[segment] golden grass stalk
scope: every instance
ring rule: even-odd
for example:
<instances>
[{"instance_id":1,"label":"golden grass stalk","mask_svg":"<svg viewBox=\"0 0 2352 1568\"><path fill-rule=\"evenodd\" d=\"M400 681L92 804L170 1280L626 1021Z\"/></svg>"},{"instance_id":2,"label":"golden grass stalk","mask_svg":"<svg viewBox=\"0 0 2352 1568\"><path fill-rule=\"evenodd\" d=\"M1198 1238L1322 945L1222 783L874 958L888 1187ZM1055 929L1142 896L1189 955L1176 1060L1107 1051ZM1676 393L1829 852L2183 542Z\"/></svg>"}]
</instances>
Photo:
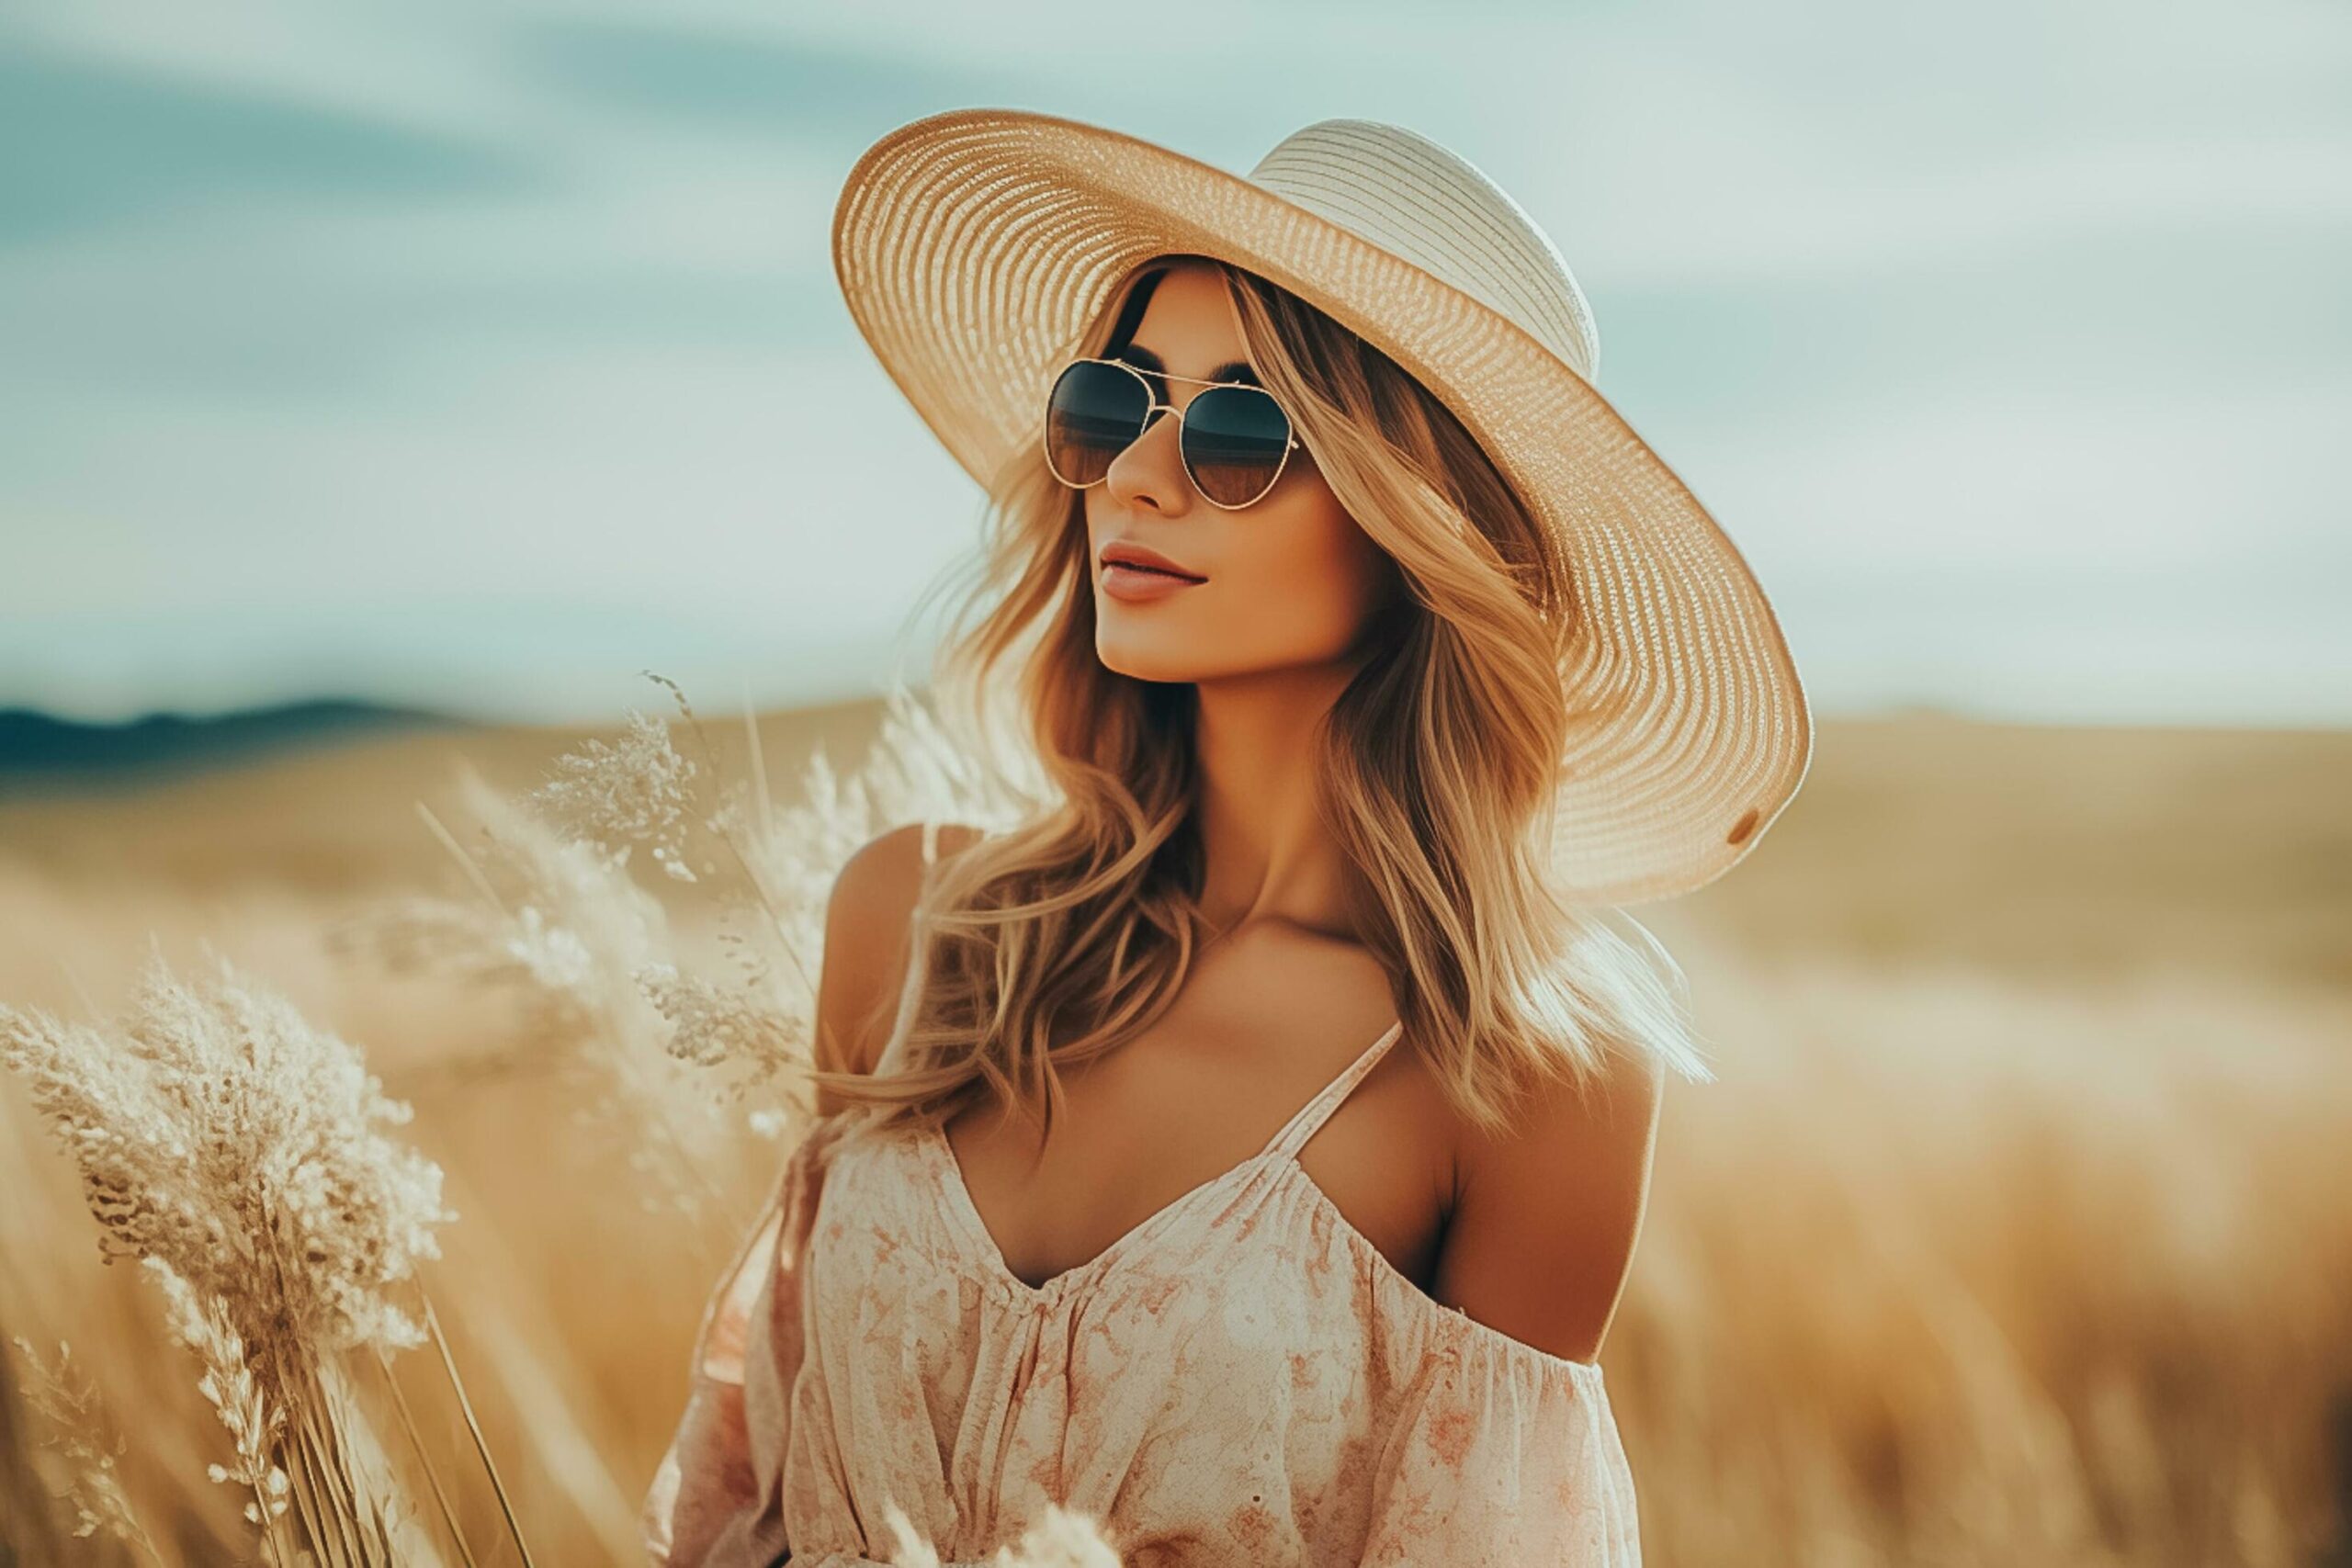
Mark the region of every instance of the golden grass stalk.
<instances>
[{"instance_id":1,"label":"golden grass stalk","mask_svg":"<svg viewBox=\"0 0 2352 1568\"><path fill-rule=\"evenodd\" d=\"M902 684L889 693L876 741L859 765L844 773L817 745L788 803L775 798L754 716L744 713L747 777L735 777L682 687L663 676L644 672L671 694L699 759L681 758L668 743L668 731L640 714L631 714L628 742L566 759L561 770L570 820L607 845L632 839L654 844L654 861L674 878L703 882L724 963L699 966L679 951L635 968L634 982L662 1021L658 1043L668 1057L705 1072L729 1102L763 1090L747 1122L761 1136L788 1140L804 1128L813 1110L790 1077L812 1067L826 909L840 869L861 846L890 828L916 820L1008 826L1034 804L952 739L918 697ZM679 874L687 859L701 868L694 877Z\"/></svg>"},{"instance_id":2,"label":"golden grass stalk","mask_svg":"<svg viewBox=\"0 0 2352 1568\"><path fill-rule=\"evenodd\" d=\"M335 1567L419 1560L401 1540L401 1486L342 1372L345 1353L413 1348L428 1336L414 1280L418 1261L440 1255L434 1229L455 1216L442 1205L440 1168L388 1134L409 1119L408 1107L387 1098L352 1043L311 1027L291 1005L220 961L213 976L185 983L152 953L126 1016L109 1029L70 1023L40 1012L0 1008L0 1060L27 1084L35 1109L75 1161L106 1258L136 1258L161 1291L173 1331L200 1364L198 1386L229 1436L233 1462L210 1466L211 1479L247 1490L246 1513L272 1562L291 1565L304 1551Z\"/></svg>"},{"instance_id":3,"label":"golden grass stalk","mask_svg":"<svg viewBox=\"0 0 2352 1568\"><path fill-rule=\"evenodd\" d=\"M203 1297L162 1258L151 1257L142 1260L164 1297L173 1331L203 1368L197 1385L231 1438L233 1464L210 1464L207 1473L215 1483L235 1483L252 1495L243 1509L275 1558L278 1555L277 1521L293 1506L291 1479L274 1458L285 1423L284 1405L272 1403L261 1380L255 1375L243 1337L233 1325L228 1304L219 1297Z\"/></svg>"},{"instance_id":4,"label":"golden grass stalk","mask_svg":"<svg viewBox=\"0 0 2352 1568\"><path fill-rule=\"evenodd\" d=\"M51 1496L34 1458L34 1439L29 1432L30 1401L20 1390L16 1369L7 1357L0 1355L0 1562L10 1561L10 1554L34 1561L59 1556L57 1523L51 1516Z\"/></svg>"},{"instance_id":5,"label":"golden grass stalk","mask_svg":"<svg viewBox=\"0 0 2352 1568\"><path fill-rule=\"evenodd\" d=\"M634 976L672 952L666 913L627 873L627 852L548 822L523 799L503 795L469 768L458 775L459 803L473 826L465 842L421 802L417 809L463 874L464 897L406 897L377 902L330 928L327 944L339 957L368 960L390 974L441 976L516 1004L499 1043L486 1054L436 1059L431 1077L460 1084L526 1071L553 1074L586 1094L592 1120L618 1145L640 1177L635 1200L649 1210L696 1212L721 1190L708 1156L733 1134L724 1109L686 1067L654 1045L665 1026ZM574 776L566 819L587 819L592 775ZM642 746L616 752L608 766L637 765L647 753Z\"/></svg>"},{"instance_id":6,"label":"golden grass stalk","mask_svg":"<svg viewBox=\"0 0 2352 1568\"><path fill-rule=\"evenodd\" d=\"M83 1542L103 1535L138 1560L159 1564L164 1560L141 1521L119 1469L125 1444L106 1418L95 1386L74 1360L69 1344L60 1341L52 1362L20 1335L11 1339L25 1377L17 1382L11 1369L0 1365L0 1464L27 1463L28 1485L11 1488L10 1511L40 1516L38 1524L28 1520L26 1533L47 1527L48 1502L30 1467L32 1443L13 1435L7 1424L16 1411L12 1390L21 1388L23 1404L47 1428L37 1441L58 1460L65 1480L59 1499L72 1511L71 1538Z\"/></svg>"},{"instance_id":7,"label":"golden grass stalk","mask_svg":"<svg viewBox=\"0 0 2352 1568\"><path fill-rule=\"evenodd\" d=\"M461 871L469 897L390 899L335 930L330 942L341 953L368 955L392 973L431 973L523 995L528 1003L496 1062L473 1062L473 1069L555 1061L603 1073L645 1165L666 1165L673 1190L687 1196L715 1190L697 1155L721 1135L702 1111L738 1104L760 1089L749 1127L775 1138L808 1113L786 1079L811 1065L826 903L842 865L867 840L899 823L924 820L1003 825L1027 809L1027 798L951 739L920 699L903 685L891 693L875 745L858 766L843 773L819 746L787 802L772 797L756 725L745 714L747 777L736 777L682 688L649 671L673 698L697 755L681 754L668 725L633 710L616 740L595 739L556 759L548 780L517 795L500 795L469 771L459 780L480 847L469 848L423 804L418 810ZM671 896L690 886L706 904L721 955L711 963L688 954L657 900L629 874L634 851L643 847Z\"/></svg>"}]
</instances>

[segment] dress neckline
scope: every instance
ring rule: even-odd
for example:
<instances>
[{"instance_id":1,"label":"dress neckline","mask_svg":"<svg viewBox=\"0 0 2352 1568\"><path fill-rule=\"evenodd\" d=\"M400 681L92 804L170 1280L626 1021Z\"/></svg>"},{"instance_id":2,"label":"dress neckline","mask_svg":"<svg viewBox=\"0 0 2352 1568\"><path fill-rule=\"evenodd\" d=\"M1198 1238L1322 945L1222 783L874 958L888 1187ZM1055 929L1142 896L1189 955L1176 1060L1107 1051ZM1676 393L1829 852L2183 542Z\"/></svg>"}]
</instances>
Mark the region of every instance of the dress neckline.
<instances>
[{"instance_id":1,"label":"dress neckline","mask_svg":"<svg viewBox=\"0 0 2352 1568\"><path fill-rule=\"evenodd\" d=\"M931 1120L917 1123L912 1146L932 1161L963 1244L957 1250L991 1287L1020 1303L1023 1310L1044 1316L1076 1285L1114 1269L1151 1235L1198 1201L1271 1167L1272 1181L1300 1188L1304 1201L1357 1257L1359 1265L1386 1287L1385 1299L1402 1303L1402 1311L1453 1337L1455 1344L1478 1348L1543 1377L1561 1377L1597 1390L1606 1385L1600 1361L1566 1359L1522 1341L1430 1295L1355 1225L1296 1158L1305 1139L1295 1135L1317 1108L1348 1080L1363 1077L1401 1032L1401 1021L1288 1123L1273 1143L1235 1167L1187 1190L1125 1233L1093 1258L1034 1286L1012 1271L978 1212L942 1125Z\"/></svg>"},{"instance_id":2,"label":"dress neckline","mask_svg":"<svg viewBox=\"0 0 2352 1568\"><path fill-rule=\"evenodd\" d=\"M1271 1147L1178 1196L1090 1259L1034 1286L1010 1269L969 1198L952 1149L936 1123L925 1122L913 1135L938 1163L938 1178L969 1251L995 1287L1020 1302L1023 1310L1045 1315L1079 1282L1113 1269L1129 1247L1141 1245L1140 1238L1208 1194L1272 1166L1274 1182L1298 1187L1306 1201L1359 1258L1359 1266L1387 1284L1390 1299L1402 1301L1408 1314L1435 1321L1440 1327L1544 1375L1561 1375L1581 1384L1602 1387L1605 1376L1600 1361L1564 1358L1521 1340L1430 1295L1362 1232L1299 1162L1295 1151Z\"/></svg>"},{"instance_id":3,"label":"dress neckline","mask_svg":"<svg viewBox=\"0 0 2352 1568\"><path fill-rule=\"evenodd\" d=\"M1090 1258L1033 1284L1013 1271L973 1199L960 1162L940 1121L925 1120L918 1135L937 1156L941 1183L976 1255L992 1278L1025 1301L1042 1306L1055 1303L1076 1283L1114 1268L1117 1260L1179 1213L1273 1163L1280 1163L1321 1192L1296 1160L1297 1151L1401 1035L1403 1022L1399 1019L1283 1124L1257 1153L1182 1191L1123 1233Z\"/></svg>"}]
</instances>

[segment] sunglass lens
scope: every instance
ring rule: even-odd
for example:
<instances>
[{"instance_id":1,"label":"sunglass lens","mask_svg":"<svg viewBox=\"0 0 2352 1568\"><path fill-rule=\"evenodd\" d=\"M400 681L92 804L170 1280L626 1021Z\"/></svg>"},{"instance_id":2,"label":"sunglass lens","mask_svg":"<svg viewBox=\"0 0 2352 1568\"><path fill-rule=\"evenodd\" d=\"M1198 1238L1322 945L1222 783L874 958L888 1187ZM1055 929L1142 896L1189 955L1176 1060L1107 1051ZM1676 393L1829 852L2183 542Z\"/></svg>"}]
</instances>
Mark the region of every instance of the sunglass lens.
<instances>
[{"instance_id":1,"label":"sunglass lens","mask_svg":"<svg viewBox=\"0 0 2352 1568\"><path fill-rule=\"evenodd\" d=\"M1272 395L1261 389L1235 386L1206 388L1187 405L1182 431L1182 454L1190 475L1204 495L1224 507L1244 507L1266 494L1280 474L1292 434L1288 419Z\"/></svg>"},{"instance_id":2,"label":"sunglass lens","mask_svg":"<svg viewBox=\"0 0 2352 1568\"><path fill-rule=\"evenodd\" d=\"M1069 366L1058 377L1049 395L1046 426L1046 456L1057 478L1069 486L1085 487L1103 479L1113 460L1141 434L1151 400L1149 389L1137 376L1111 365L1080 360Z\"/></svg>"}]
</instances>

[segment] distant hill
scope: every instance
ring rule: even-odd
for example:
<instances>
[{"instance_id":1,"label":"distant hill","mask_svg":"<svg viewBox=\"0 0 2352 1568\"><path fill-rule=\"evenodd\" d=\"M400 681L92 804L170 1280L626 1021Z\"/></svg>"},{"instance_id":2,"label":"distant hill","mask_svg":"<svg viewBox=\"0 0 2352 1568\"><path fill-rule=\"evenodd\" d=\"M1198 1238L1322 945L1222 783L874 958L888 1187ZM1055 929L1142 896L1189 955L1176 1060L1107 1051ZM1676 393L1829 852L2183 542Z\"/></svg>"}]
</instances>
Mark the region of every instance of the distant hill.
<instances>
[{"instance_id":1,"label":"distant hill","mask_svg":"<svg viewBox=\"0 0 2352 1568\"><path fill-rule=\"evenodd\" d=\"M0 709L0 795L47 793L67 784L79 790L117 779L127 782L251 761L256 757L368 733L460 726L467 722L436 713L345 700L318 700L197 717L158 713L119 724L85 723L25 708Z\"/></svg>"}]
</instances>

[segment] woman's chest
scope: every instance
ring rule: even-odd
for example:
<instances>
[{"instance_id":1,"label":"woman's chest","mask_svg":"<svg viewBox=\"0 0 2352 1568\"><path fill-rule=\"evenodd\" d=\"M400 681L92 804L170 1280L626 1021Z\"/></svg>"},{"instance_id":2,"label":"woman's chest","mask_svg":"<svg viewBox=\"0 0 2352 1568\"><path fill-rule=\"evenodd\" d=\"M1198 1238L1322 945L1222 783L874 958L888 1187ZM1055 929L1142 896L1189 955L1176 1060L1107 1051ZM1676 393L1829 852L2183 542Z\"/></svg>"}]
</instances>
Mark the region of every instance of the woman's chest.
<instances>
[{"instance_id":1,"label":"woman's chest","mask_svg":"<svg viewBox=\"0 0 2352 1568\"><path fill-rule=\"evenodd\" d=\"M1371 1046L1351 1063L1344 1035L1286 1053L1257 1043L1230 1055L1242 1031L1193 1030L1198 1038L1144 1042L1068 1070L1052 1135L985 1102L965 1106L936 1132L954 1210L969 1209L978 1247L1022 1281L1045 1283L1116 1248L1200 1190L1233 1180L1276 1146L1301 1169L1275 1174L1313 1182L1398 1272L1419 1282L1432 1275L1455 1184L1455 1119L1424 1065L1410 1053Z\"/></svg>"},{"instance_id":2,"label":"woman's chest","mask_svg":"<svg viewBox=\"0 0 2352 1568\"><path fill-rule=\"evenodd\" d=\"M1025 1399L1035 1385L1051 1383L1057 1400L1095 1412L1123 1406L1182 1421L1186 1403L1227 1399L1243 1391L1285 1423L1328 1424L1339 1420L1375 1371L1383 1337L1372 1280L1342 1222L1295 1165L1255 1164L1183 1198L1093 1261L1034 1288L1008 1273L955 1205L955 1193L920 1134L894 1132L854 1142L837 1153L821 1197L807 1257L804 1301L812 1348L842 1376L908 1382L907 1397L943 1412L974 1400Z\"/></svg>"}]
</instances>

